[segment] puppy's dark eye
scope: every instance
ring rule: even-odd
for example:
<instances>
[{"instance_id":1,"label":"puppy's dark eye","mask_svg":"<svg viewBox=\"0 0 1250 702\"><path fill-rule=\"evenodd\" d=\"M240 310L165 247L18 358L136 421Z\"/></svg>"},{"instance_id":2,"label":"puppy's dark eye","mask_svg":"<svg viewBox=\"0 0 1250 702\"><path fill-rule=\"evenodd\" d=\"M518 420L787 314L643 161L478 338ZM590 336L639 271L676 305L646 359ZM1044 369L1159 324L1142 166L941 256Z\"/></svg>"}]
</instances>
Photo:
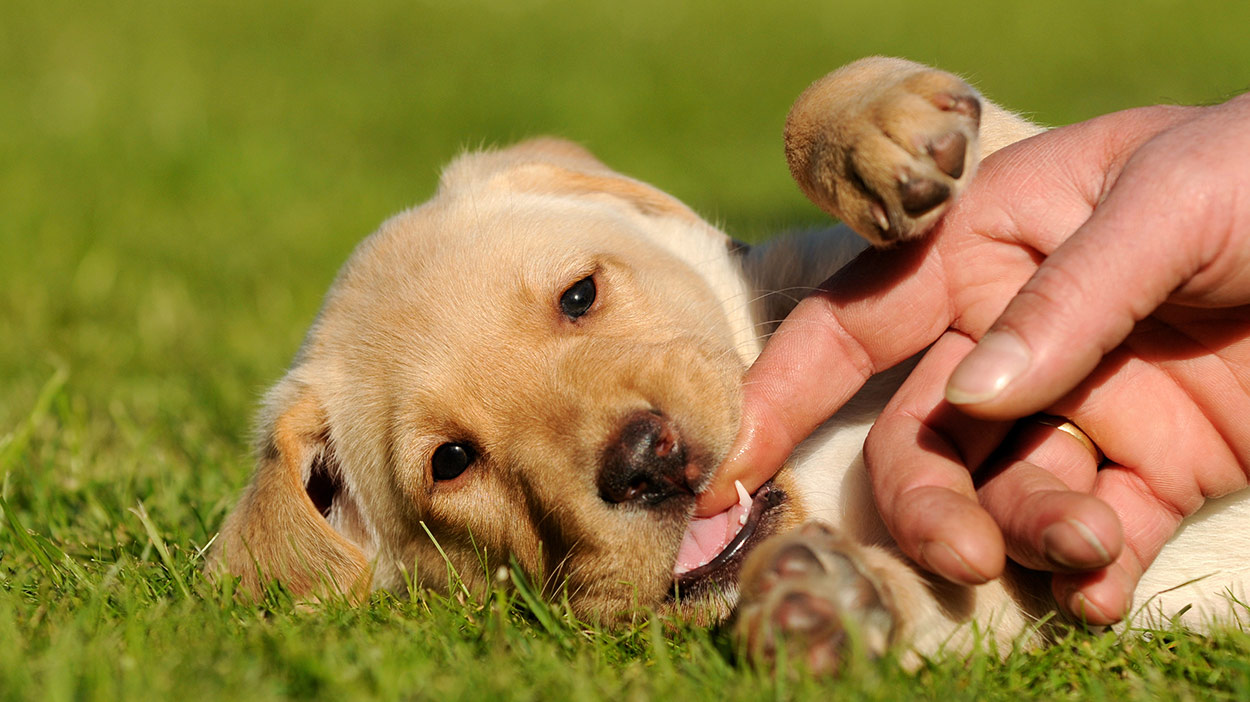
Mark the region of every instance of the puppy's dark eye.
<instances>
[{"instance_id":1,"label":"puppy's dark eye","mask_svg":"<svg viewBox=\"0 0 1250 702\"><path fill-rule=\"evenodd\" d=\"M560 299L560 308L569 319L576 319L586 314L596 299L596 288L593 276L588 276L573 285L563 293Z\"/></svg>"},{"instance_id":2,"label":"puppy's dark eye","mask_svg":"<svg viewBox=\"0 0 1250 702\"><path fill-rule=\"evenodd\" d=\"M432 474L435 481L451 480L462 474L475 460L477 456L476 452L470 444L464 443L446 443L435 449L431 461Z\"/></svg>"}]
</instances>

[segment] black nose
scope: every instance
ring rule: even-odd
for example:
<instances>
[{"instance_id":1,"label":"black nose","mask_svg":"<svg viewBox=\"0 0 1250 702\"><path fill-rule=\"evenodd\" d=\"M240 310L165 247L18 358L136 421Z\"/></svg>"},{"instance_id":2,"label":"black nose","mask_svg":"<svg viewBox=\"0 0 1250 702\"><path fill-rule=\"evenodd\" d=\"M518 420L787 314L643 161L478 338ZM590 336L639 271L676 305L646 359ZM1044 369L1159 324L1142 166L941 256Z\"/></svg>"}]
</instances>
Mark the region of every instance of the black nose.
<instances>
[{"instance_id":1,"label":"black nose","mask_svg":"<svg viewBox=\"0 0 1250 702\"><path fill-rule=\"evenodd\" d=\"M602 499L611 503L636 503L647 506L656 505L679 494L693 495L687 470L686 452L677 429L663 417L653 412L641 411L626 417L617 435L609 442L604 451L597 482Z\"/></svg>"}]
</instances>

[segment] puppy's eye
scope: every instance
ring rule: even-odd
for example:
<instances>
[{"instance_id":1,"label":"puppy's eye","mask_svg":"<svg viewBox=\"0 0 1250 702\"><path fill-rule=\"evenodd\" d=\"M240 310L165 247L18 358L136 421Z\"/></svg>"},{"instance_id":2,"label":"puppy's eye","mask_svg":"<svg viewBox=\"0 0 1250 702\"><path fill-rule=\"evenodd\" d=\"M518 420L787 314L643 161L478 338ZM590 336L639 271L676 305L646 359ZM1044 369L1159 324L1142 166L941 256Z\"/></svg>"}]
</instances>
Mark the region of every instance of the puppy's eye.
<instances>
[{"instance_id":1,"label":"puppy's eye","mask_svg":"<svg viewBox=\"0 0 1250 702\"><path fill-rule=\"evenodd\" d=\"M446 443L435 449L431 459L432 477L437 481L451 480L462 474L477 458L476 452L470 444L464 443Z\"/></svg>"},{"instance_id":2,"label":"puppy's eye","mask_svg":"<svg viewBox=\"0 0 1250 702\"><path fill-rule=\"evenodd\" d=\"M560 299L560 308L569 319L576 319L586 314L596 299L596 288L593 276L588 276L573 285L563 293Z\"/></svg>"}]
</instances>

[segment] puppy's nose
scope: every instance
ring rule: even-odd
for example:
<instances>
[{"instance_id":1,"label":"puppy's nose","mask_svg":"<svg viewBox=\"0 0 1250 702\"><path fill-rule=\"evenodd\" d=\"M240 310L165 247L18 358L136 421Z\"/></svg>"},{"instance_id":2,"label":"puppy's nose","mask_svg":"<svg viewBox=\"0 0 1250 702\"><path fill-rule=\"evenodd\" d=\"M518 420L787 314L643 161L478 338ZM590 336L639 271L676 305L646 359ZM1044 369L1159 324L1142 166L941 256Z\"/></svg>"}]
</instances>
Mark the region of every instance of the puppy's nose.
<instances>
[{"instance_id":1,"label":"puppy's nose","mask_svg":"<svg viewBox=\"0 0 1250 702\"><path fill-rule=\"evenodd\" d=\"M604 451L597 482L602 499L611 503L636 503L646 506L656 505L679 494L693 495L687 470L686 452L677 429L663 417L651 411L642 411L627 416L616 436L609 442Z\"/></svg>"}]
</instances>

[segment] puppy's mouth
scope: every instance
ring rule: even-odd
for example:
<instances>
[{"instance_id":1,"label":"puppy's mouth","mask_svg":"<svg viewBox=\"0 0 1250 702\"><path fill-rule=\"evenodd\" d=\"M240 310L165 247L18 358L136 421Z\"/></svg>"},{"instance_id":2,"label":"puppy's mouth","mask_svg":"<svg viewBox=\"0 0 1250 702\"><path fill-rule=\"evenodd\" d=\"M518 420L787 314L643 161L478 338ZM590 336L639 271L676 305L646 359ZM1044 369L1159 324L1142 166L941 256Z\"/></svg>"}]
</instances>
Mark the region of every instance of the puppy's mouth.
<instances>
[{"instance_id":1,"label":"puppy's mouth","mask_svg":"<svg viewBox=\"0 0 1250 702\"><path fill-rule=\"evenodd\" d=\"M709 517L692 519L683 536L674 568L673 595L685 598L695 597L717 589L723 591L737 579L738 572L747 553L772 532L780 506L785 500L785 493L770 482L763 486L752 496L738 483L739 502L728 510Z\"/></svg>"}]
</instances>

